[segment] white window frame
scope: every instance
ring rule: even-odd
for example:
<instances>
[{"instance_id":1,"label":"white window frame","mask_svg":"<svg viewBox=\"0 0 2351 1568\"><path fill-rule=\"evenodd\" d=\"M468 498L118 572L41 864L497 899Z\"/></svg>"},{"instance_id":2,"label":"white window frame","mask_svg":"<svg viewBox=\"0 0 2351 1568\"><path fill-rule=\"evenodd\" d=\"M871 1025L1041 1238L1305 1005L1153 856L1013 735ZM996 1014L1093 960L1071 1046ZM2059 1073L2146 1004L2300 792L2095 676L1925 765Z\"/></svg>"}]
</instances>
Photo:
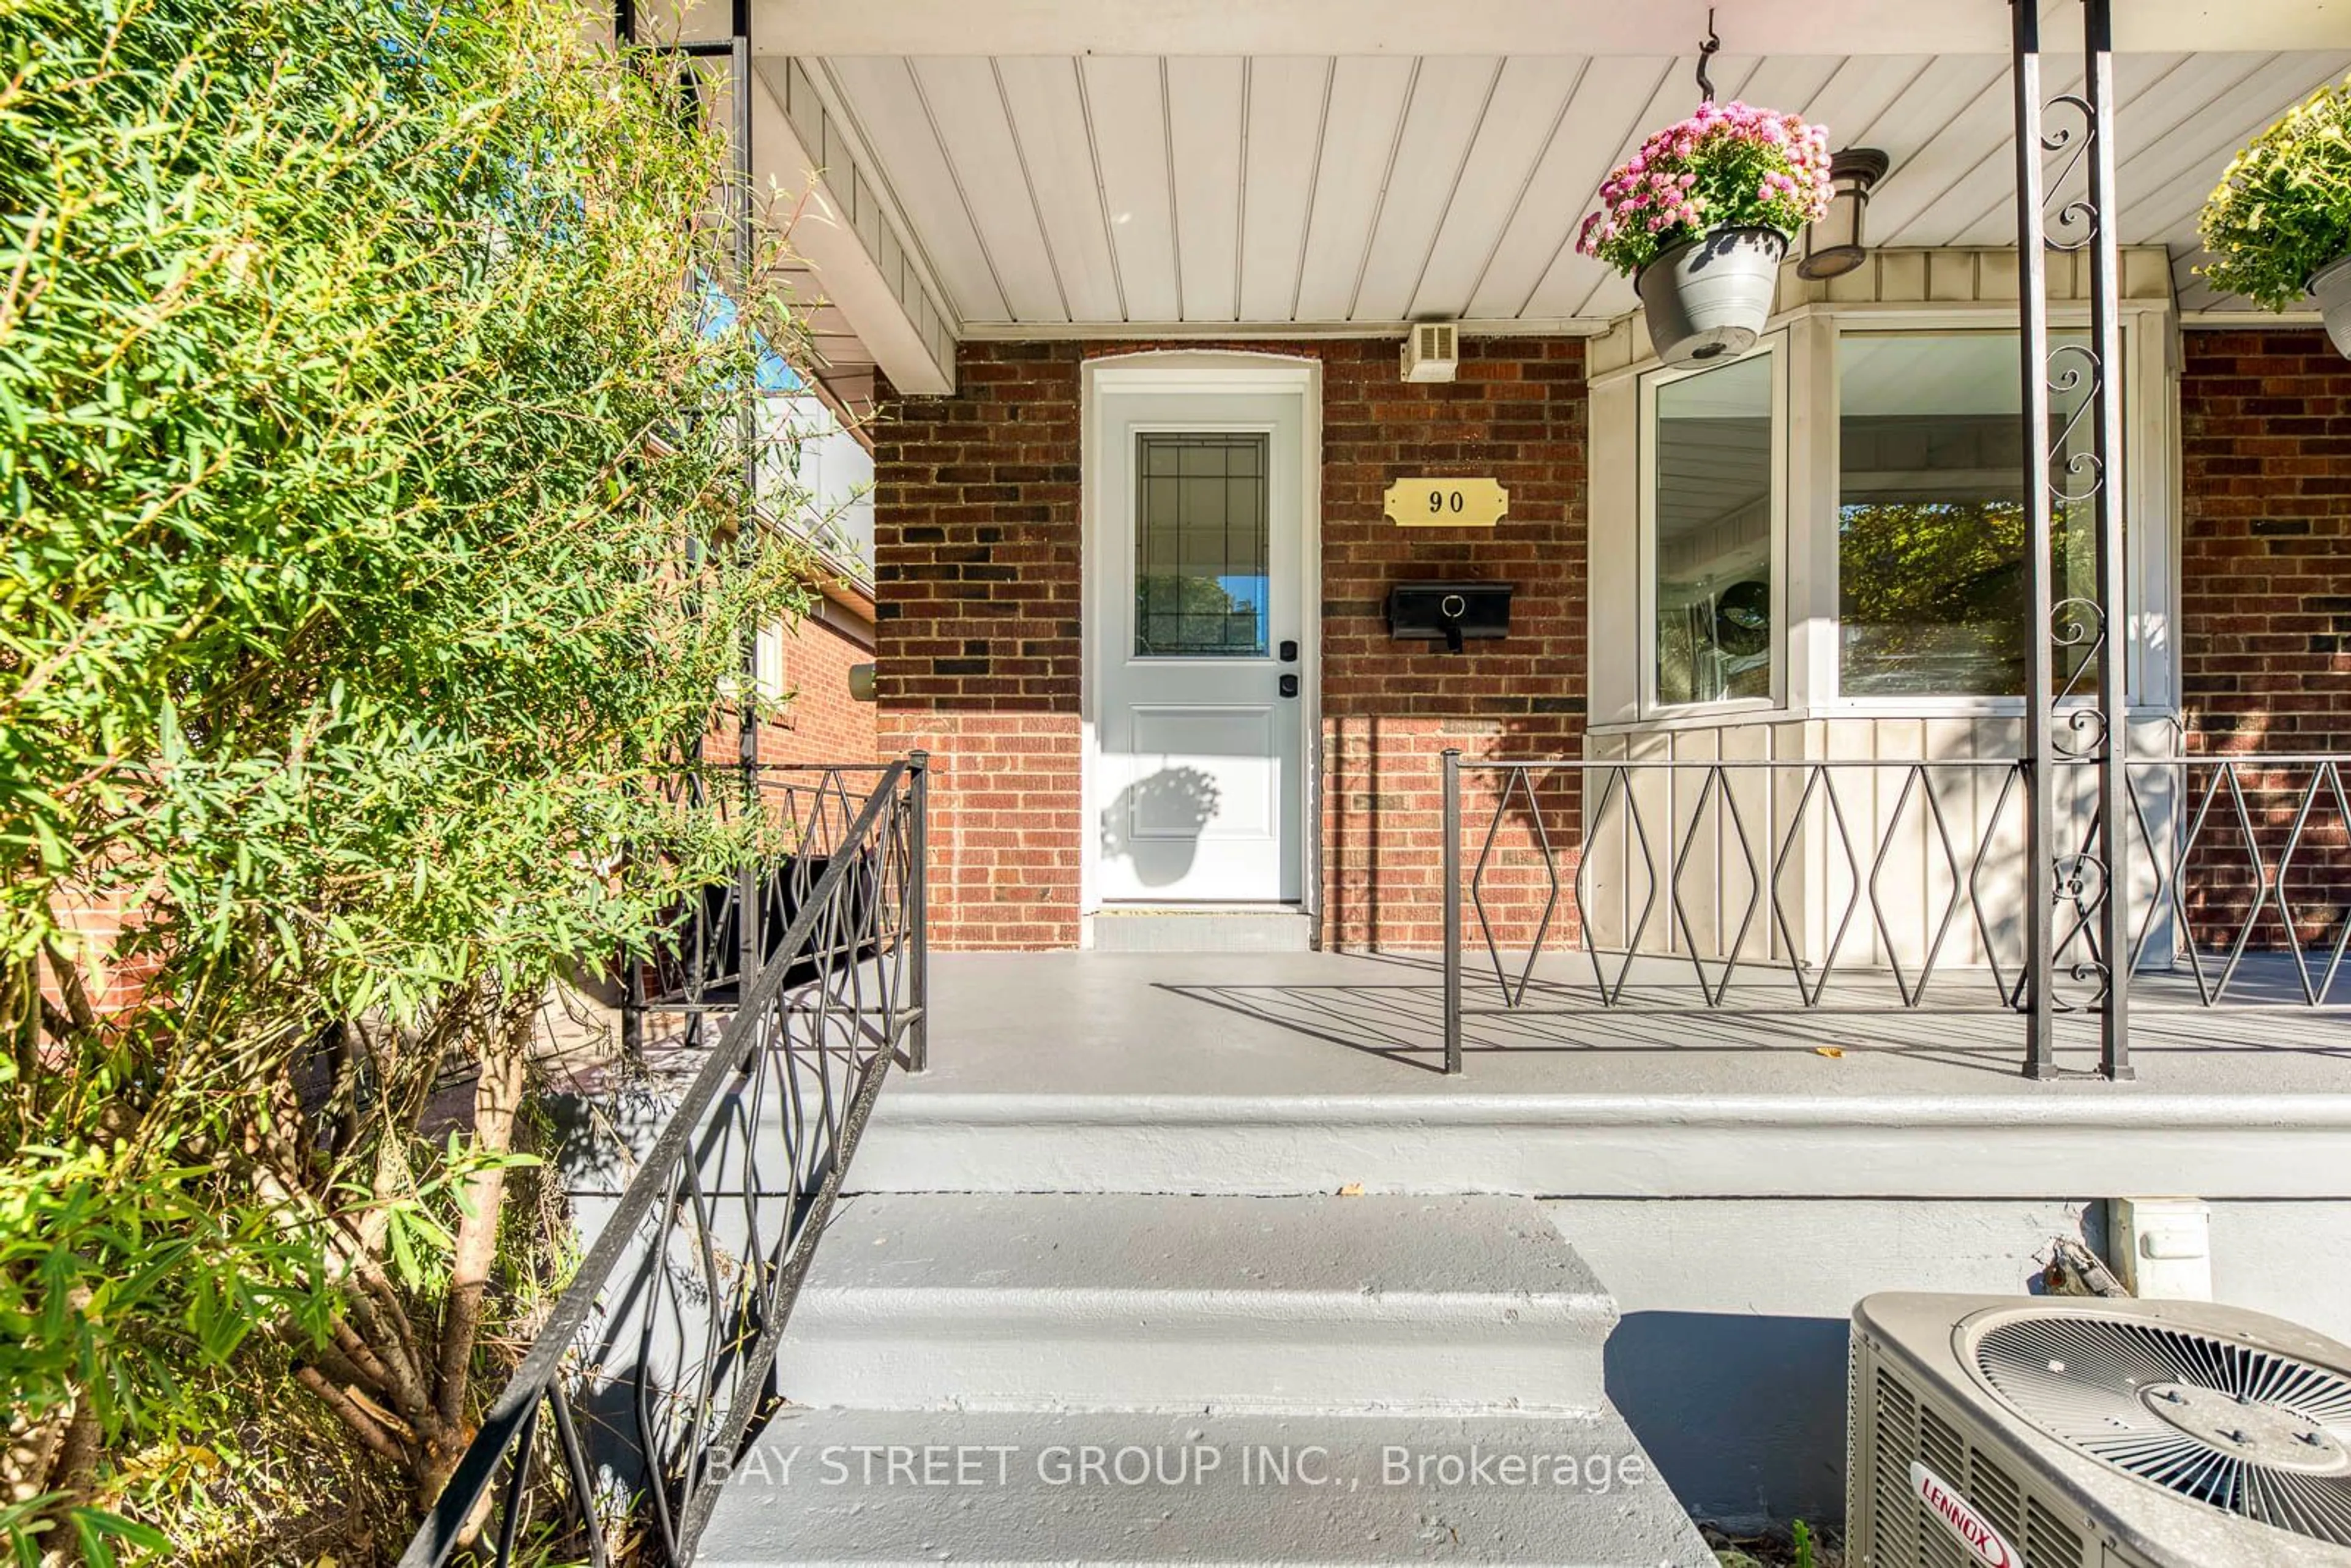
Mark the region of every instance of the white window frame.
<instances>
[{"instance_id":1,"label":"white window frame","mask_svg":"<svg viewBox=\"0 0 2351 1568\"><path fill-rule=\"evenodd\" d=\"M1596 373L1590 382L1590 735L1602 738L1813 719L2016 718L2023 712L2022 696L1842 695L1836 511L1840 481L1838 340L1846 331L1935 333L2014 330L2013 299L1973 301L1819 301L1798 306L1775 318L1770 337L1782 340L1784 405L1778 444L1785 461L1773 595L1780 626L1774 701L1661 706L1656 701L1656 632L1650 564L1654 491L1653 387L1687 372L1640 360ZM2121 482L2130 525L2120 636L2126 640L2130 716L2137 721L2177 716L2179 697L2178 606L2182 454L2177 382L2179 325L2167 298L2126 298L2119 312L2125 450ZM2052 299L2047 320L2054 332L2087 327L2086 305Z\"/></svg>"},{"instance_id":2,"label":"white window frame","mask_svg":"<svg viewBox=\"0 0 2351 1568\"><path fill-rule=\"evenodd\" d=\"M1637 710L1641 720L1713 720L1726 716L1782 712L1788 706L1790 454L1789 334L1781 329L1763 335L1748 352L1736 358L1689 367L1657 368L1643 373L1638 381L1636 578L1639 603ZM1771 512L1769 552L1771 629L1769 696L1667 703L1657 690L1656 399L1662 388L1759 358L1771 363Z\"/></svg>"}]
</instances>

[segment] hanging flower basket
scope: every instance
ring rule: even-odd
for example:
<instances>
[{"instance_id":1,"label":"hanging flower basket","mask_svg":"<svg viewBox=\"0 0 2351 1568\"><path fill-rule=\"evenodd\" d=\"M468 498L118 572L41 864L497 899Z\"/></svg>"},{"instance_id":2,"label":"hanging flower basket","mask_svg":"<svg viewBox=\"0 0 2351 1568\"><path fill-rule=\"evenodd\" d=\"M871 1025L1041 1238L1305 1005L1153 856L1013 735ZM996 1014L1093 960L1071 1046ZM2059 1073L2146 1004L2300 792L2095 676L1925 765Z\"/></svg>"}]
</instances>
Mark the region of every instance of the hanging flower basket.
<instances>
[{"instance_id":1,"label":"hanging flower basket","mask_svg":"<svg viewBox=\"0 0 2351 1568\"><path fill-rule=\"evenodd\" d=\"M1635 278L1654 347L1663 361L1678 364L1735 355L1751 346L1770 318L1782 257L1797 233L1826 213L1831 194L1828 131L1792 116L1738 103L1706 102L1689 118L1656 133L1600 186L1601 209L1585 218L1576 248Z\"/></svg>"},{"instance_id":2,"label":"hanging flower basket","mask_svg":"<svg viewBox=\"0 0 2351 1568\"><path fill-rule=\"evenodd\" d=\"M2196 269L2218 290L2240 295L2273 312L2315 304L2336 350L2351 358L2351 79L2322 89L2266 131L2234 159L2199 215L2200 238L2216 259Z\"/></svg>"}]
</instances>

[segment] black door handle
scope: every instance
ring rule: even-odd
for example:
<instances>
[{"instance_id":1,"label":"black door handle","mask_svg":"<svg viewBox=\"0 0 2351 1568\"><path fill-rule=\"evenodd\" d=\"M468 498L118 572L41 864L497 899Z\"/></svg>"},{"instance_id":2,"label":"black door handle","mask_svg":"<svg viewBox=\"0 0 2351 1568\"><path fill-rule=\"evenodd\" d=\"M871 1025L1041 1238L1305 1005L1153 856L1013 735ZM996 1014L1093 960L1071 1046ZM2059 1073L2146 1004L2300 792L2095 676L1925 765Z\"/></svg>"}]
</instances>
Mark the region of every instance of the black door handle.
<instances>
[{"instance_id":1,"label":"black door handle","mask_svg":"<svg viewBox=\"0 0 2351 1568\"><path fill-rule=\"evenodd\" d=\"M1283 674L1279 678L1279 695L1285 698L1296 698L1299 695L1300 689L1299 677L1293 674Z\"/></svg>"}]
</instances>

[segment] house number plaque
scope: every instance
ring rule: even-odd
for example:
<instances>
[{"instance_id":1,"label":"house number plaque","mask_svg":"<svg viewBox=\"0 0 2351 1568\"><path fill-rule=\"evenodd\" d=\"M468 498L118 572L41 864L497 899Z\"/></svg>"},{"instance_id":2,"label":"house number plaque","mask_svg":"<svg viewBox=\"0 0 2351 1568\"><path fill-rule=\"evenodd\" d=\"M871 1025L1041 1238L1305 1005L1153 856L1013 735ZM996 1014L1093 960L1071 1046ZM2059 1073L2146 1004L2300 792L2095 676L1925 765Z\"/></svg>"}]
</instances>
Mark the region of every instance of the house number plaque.
<instances>
[{"instance_id":1,"label":"house number plaque","mask_svg":"<svg viewBox=\"0 0 2351 1568\"><path fill-rule=\"evenodd\" d=\"M1387 518L1399 527L1464 528L1492 528L1508 514L1509 492L1492 477L1416 477L1397 479L1385 491L1384 508Z\"/></svg>"}]
</instances>

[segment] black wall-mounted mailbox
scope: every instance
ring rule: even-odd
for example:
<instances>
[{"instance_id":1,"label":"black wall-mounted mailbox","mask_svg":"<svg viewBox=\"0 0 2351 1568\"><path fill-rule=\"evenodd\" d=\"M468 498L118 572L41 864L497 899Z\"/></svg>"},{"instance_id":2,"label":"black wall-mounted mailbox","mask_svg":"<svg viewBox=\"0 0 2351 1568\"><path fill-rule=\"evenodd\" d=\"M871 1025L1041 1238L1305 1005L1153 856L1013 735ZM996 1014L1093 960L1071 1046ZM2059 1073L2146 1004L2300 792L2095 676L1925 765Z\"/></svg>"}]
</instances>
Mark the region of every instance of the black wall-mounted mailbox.
<instances>
[{"instance_id":1,"label":"black wall-mounted mailbox","mask_svg":"<svg viewBox=\"0 0 2351 1568\"><path fill-rule=\"evenodd\" d=\"M1507 637L1514 584L1489 582L1416 582L1393 585L1386 610L1392 636L1400 639L1442 640L1451 653L1461 653L1466 640L1493 640Z\"/></svg>"}]
</instances>

